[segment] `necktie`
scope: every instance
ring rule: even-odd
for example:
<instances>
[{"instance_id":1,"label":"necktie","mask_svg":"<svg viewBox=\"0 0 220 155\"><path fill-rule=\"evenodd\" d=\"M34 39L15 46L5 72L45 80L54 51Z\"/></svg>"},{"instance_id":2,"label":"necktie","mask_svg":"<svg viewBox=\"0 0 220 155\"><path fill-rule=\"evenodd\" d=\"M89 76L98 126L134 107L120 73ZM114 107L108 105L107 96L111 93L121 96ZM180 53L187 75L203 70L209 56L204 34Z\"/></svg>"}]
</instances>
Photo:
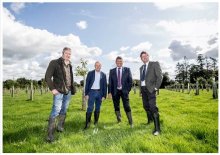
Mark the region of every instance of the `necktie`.
<instances>
[{"instance_id":1,"label":"necktie","mask_svg":"<svg viewBox=\"0 0 220 155\"><path fill-rule=\"evenodd\" d=\"M118 84L118 88L122 87L121 86L121 80L120 69L122 68L118 68L118 78L117 76Z\"/></svg>"},{"instance_id":2,"label":"necktie","mask_svg":"<svg viewBox=\"0 0 220 155\"><path fill-rule=\"evenodd\" d=\"M143 67L144 67L141 78L141 81L144 81L146 72L146 64L144 64Z\"/></svg>"}]
</instances>

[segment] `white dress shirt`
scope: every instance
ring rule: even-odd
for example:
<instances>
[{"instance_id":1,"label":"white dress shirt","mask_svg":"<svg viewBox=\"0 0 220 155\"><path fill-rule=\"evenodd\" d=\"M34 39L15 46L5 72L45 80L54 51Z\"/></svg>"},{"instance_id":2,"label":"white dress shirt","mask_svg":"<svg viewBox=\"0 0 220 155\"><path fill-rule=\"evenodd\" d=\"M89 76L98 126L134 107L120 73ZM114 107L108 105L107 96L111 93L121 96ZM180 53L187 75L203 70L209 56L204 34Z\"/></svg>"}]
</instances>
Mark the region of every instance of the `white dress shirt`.
<instances>
[{"instance_id":1,"label":"white dress shirt","mask_svg":"<svg viewBox=\"0 0 220 155\"><path fill-rule=\"evenodd\" d=\"M146 64L146 68L145 75L146 76L148 66L149 62L149 60ZM146 80L142 81L141 82L141 86L146 86L145 81ZM141 72L142 72L141 76L143 74L144 68L144 66ZM143 63L143 65L144 65L144 64Z\"/></svg>"},{"instance_id":2,"label":"white dress shirt","mask_svg":"<svg viewBox=\"0 0 220 155\"><path fill-rule=\"evenodd\" d=\"M93 84L91 88L92 89L100 89L100 72L95 71L95 79Z\"/></svg>"}]
</instances>

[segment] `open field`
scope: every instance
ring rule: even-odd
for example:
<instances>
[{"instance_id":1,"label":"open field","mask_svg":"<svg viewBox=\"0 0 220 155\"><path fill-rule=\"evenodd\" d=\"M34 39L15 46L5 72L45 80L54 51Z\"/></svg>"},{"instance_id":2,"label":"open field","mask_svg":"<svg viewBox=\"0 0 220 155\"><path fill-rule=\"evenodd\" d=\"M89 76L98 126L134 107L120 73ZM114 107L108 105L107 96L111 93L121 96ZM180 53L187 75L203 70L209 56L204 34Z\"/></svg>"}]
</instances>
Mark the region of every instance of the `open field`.
<instances>
[{"instance_id":1,"label":"open field","mask_svg":"<svg viewBox=\"0 0 220 155\"><path fill-rule=\"evenodd\" d=\"M69 153L78 152L96 152L100 153L109 152L144 152L148 153L157 152L218 152L218 100L213 100L211 92L201 91L199 96L195 96L193 93L189 94L164 90L160 90L160 94L157 99L158 105L160 112L162 134L156 137L152 135L153 124L146 126L146 114L142 106L142 101L138 94L130 93L130 101L134 123L134 128L130 128L127 121L126 115L121 104L122 118L122 123L117 125L114 113L112 101L107 98L102 104L98 129L92 125L86 132L82 130L85 124L85 111L81 111L81 94L80 92L73 96L68 110L64 133L55 132L56 141L50 144L45 141L47 126L47 121L52 105L52 95L49 93L41 95L36 91L34 101L27 101L28 96L25 91L15 94L14 98L10 97L9 93L5 93L3 97L3 152L64 152Z\"/></svg>"}]
</instances>

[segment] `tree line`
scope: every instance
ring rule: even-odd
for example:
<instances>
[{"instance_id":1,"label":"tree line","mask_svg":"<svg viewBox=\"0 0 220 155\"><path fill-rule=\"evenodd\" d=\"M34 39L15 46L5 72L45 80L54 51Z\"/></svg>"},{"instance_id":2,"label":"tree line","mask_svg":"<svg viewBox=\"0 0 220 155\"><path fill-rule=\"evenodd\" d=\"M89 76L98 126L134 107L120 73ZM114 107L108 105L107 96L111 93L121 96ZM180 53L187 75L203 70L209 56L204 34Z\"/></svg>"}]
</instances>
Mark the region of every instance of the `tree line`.
<instances>
[{"instance_id":1,"label":"tree line","mask_svg":"<svg viewBox=\"0 0 220 155\"><path fill-rule=\"evenodd\" d=\"M176 64L176 68L175 72L176 74L175 79L178 83L182 83L186 85L187 83L191 83L194 84L197 80L200 84L204 84L208 83L211 84L213 80L213 78L216 82L218 79L218 72L217 59L210 57L205 56L201 54L199 54L196 60L196 64L193 63L189 64L187 57L184 57L184 61L183 62L179 62Z\"/></svg>"}]
</instances>

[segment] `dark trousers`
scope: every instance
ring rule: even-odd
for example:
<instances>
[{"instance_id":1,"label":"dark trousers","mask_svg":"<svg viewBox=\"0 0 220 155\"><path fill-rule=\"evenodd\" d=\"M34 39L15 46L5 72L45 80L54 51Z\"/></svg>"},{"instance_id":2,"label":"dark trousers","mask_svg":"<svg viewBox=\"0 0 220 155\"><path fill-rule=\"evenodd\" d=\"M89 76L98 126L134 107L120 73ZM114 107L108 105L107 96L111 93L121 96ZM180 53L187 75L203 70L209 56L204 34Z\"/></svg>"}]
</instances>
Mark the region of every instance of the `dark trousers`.
<instances>
[{"instance_id":1,"label":"dark trousers","mask_svg":"<svg viewBox=\"0 0 220 155\"><path fill-rule=\"evenodd\" d=\"M155 91L151 93L147 90L146 86L141 86L141 92L142 96L143 106L145 110L145 111L149 111L153 113L158 113L158 107L156 105L156 91Z\"/></svg>"},{"instance_id":2,"label":"dark trousers","mask_svg":"<svg viewBox=\"0 0 220 155\"><path fill-rule=\"evenodd\" d=\"M131 110L129 102L129 95L127 93L123 93L122 90L117 90L117 91L116 95L112 97L113 99L114 107L115 111L120 111L120 98L122 98L123 105L125 112L130 112Z\"/></svg>"}]
</instances>

